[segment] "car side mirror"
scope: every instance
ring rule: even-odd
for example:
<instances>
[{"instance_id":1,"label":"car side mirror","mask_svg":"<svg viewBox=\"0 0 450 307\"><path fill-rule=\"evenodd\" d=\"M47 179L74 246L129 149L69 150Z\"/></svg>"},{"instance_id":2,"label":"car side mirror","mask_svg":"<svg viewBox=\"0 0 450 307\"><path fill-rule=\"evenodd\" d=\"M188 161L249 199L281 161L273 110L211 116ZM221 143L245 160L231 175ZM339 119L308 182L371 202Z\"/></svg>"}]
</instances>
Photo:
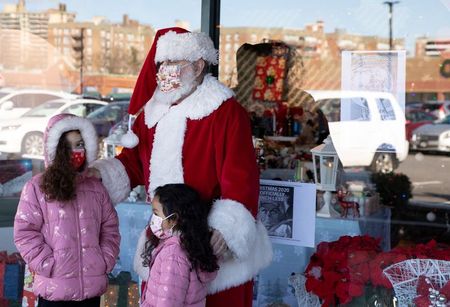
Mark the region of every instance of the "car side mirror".
<instances>
[{"instance_id":1,"label":"car side mirror","mask_svg":"<svg viewBox=\"0 0 450 307\"><path fill-rule=\"evenodd\" d=\"M12 101L8 100L9 101L6 101L2 104L1 109L1 110L5 111L9 111L13 109L14 107L14 103Z\"/></svg>"}]
</instances>

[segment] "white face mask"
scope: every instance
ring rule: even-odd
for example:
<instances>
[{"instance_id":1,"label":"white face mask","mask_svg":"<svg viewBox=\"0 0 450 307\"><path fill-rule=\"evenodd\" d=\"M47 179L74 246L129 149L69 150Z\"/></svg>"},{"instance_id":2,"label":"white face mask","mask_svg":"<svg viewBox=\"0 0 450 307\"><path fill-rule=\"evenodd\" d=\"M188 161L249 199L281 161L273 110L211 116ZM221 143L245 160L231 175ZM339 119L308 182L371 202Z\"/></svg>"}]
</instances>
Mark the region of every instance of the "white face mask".
<instances>
[{"instance_id":1,"label":"white face mask","mask_svg":"<svg viewBox=\"0 0 450 307\"><path fill-rule=\"evenodd\" d=\"M173 83L168 81L163 75L164 73L158 76L158 86L154 94L153 99L158 103L169 106L178 101L183 97L192 91L197 85L196 77L193 69L184 69L180 75L180 80L173 80ZM185 65L193 65L189 63ZM163 64L160 66L167 65L168 64Z\"/></svg>"},{"instance_id":2,"label":"white face mask","mask_svg":"<svg viewBox=\"0 0 450 307\"><path fill-rule=\"evenodd\" d=\"M167 93L179 88L182 87L181 73L181 69L191 64L190 63L184 64L169 64L163 63L160 67L157 74L157 80L159 88L163 93Z\"/></svg>"},{"instance_id":3,"label":"white face mask","mask_svg":"<svg viewBox=\"0 0 450 307\"><path fill-rule=\"evenodd\" d=\"M152 215L150 222L150 227L152 231L155 236L161 239L164 239L172 236L173 234L173 230L174 224L170 229L165 231L162 229L162 225L163 221L175 214L173 213L165 218L164 219L155 214Z\"/></svg>"}]
</instances>

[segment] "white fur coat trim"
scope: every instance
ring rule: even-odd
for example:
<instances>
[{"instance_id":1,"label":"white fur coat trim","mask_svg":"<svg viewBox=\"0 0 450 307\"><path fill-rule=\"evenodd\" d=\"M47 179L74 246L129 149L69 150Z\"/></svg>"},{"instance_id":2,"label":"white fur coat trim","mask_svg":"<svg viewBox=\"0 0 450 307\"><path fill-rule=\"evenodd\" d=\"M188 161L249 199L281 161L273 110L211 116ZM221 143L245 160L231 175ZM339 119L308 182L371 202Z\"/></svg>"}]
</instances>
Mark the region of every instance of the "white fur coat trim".
<instances>
[{"instance_id":1,"label":"white fur coat trim","mask_svg":"<svg viewBox=\"0 0 450 307\"><path fill-rule=\"evenodd\" d=\"M113 203L116 204L122 201L127 198L131 190L129 178L124 166L118 159L112 158L107 159L100 159L94 162L92 166L100 171L103 185L105 186Z\"/></svg>"},{"instance_id":2,"label":"white fur coat trim","mask_svg":"<svg viewBox=\"0 0 450 307\"><path fill-rule=\"evenodd\" d=\"M191 119L200 119L209 115L213 112L226 100L234 96L233 91L224 85L215 78L209 74L207 74L202 82L193 93L183 100L180 104L171 107L163 103L156 100L154 96L146 103L144 110L145 118L145 122L148 128L151 128L157 124L165 115L173 110L179 110L184 113L184 117Z\"/></svg>"},{"instance_id":3,"label":"white fur coat trim","mask_svg":"<svg viewBox=\"0 0 450 307\"><path fill-rule=\"evenodd\" d=\"M207 34L200 32L191 32L178 34L174 31L169 31L158 39L155 57L155 63L162 62L168 60L172 61L185 60L193 62L201 58L211 64L216 65L218 64L218 52L215 48L213 42Z\"/></svg>"},{"instance_id":4,"label":"white fur coat trim","mask_svg":"<svg viewBox=\"0 0 450 307\"><path fill-rule=\"evenodd\" d=\"M187 119L197 120L207 116L213 112L226 100L233 96L233 92L219 82L214 77L207 75L202 84L198 87L196 91L179 104L166 109L162 108L161 105L156 104L157 108L151 108L152 101L146 104L145 111L145 120L148 127L150 128L157 124L154 137L153 146L150 162L150 173L148 194L153 198L153 191L158 187L170 183L183 183L184 181L182 158L182 152L187 122Z\"/></svg>"},{"instance_id":5,"label":"white fur coat trim","mask_svg":"<svg viewBox=\"0 0 450 307\"><path fill-rule=\"evenodd\" d=\"M215 202L209 215L208 221L209 226L220 231L230 250L232 256L220 263L220 267L217 278L209 285L209 293L215 293L244 283L252 279L260 270L269 265L272 259L272 246L265 228L260 222L255 220L251 214L241 203L227 199L223 199Z\"/></svg>"},{"instance_id":6,"label":"white fur coat trim","mask_svg":"<svg viewBox=\"0 0 450 307\"><path fill-rule=\"evenodd\" d=\"M155 131L152 152L150 160L150 173L148 193L152 199L153 197L153 192L158 187L170 183L184 183L182 160L182 149L186 127L186 119L182 113L171 111L159 121Z\"/></svg>"},{"instance_id":7,"label":"white fur coat trim","mask_svg":"<svg viewBox=\"0 0 450 307\"><path fill-rule=\"evenodd\" d=\"M49 165L53 162L56 153L56 149L58 145L59 140L62 134L68 131L75 130L79 130L85 144L86 154L86 158L89 165L91 163L97 159L98 143L97 138L97 134L94 127L90 121L86 119L79 117L67 117L62 119L55 123L48 133L46 146L47 150L47 160Z\"/></svg>"}]
</instances>

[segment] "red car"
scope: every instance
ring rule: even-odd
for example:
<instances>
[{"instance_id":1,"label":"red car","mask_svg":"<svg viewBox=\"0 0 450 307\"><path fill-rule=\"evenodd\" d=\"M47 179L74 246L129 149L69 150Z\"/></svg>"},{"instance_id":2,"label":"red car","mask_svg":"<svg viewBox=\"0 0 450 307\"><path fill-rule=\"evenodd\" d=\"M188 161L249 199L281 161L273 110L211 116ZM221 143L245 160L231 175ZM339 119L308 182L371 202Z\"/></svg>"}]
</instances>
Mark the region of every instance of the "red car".
<instances>
[{"instance_id":1,"label":"red car","mask_svg":"<svg viewBox=\"0 0 450 307\"><path fill-rule=\"evenodd\" d=\"M410 110L407 110L406 119L406 139L411 142L412 133L414 130L423 125L431 123L438 119L436 116L428 112L424 111L420 109L414 109Z\"/></svg>"}]
</instances>

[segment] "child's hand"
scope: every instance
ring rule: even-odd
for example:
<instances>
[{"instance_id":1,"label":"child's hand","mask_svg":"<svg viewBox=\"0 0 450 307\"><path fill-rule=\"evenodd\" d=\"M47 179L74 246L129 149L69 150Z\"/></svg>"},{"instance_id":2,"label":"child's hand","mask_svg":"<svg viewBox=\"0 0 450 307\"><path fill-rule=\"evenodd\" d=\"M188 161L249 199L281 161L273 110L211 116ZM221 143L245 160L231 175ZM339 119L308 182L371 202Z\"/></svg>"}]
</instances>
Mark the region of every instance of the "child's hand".
<instances>
[{"instance_id":1,"label":"child's hand","mask_svg":"<svg viewBox=\"0 0 450 307\"><path fill-rule=\"evenodd\" d=\"M222 235L219 230L214 229L211 237L211 241L210 242L213 249L213 252L216 256L219 259L223 258L228 249L228 247Z\"/></svg>"}]
</instances>

